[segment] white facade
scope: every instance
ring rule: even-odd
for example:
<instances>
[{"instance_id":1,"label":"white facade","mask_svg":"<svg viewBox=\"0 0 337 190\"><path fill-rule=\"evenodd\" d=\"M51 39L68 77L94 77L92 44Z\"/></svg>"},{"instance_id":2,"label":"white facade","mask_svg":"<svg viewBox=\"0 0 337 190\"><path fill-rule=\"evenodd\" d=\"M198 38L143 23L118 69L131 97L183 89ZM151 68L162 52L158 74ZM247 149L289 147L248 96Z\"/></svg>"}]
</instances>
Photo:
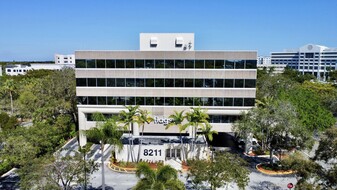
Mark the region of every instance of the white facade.
<instances>
[{"instance_id":1,"label":"white facade","mask_svg":"<svg viewBox=\"0 0 337 190\"><path fill-rule=\"evenodd\" d=\"M269 56L258 56L257 63L258 67L260 65L270 65L271 63L271 57Z\"/></svg>"},{"instance_id":2,"label":"white facade","mask_svg":"<svg viewBox=\"0 0 337 190\"><path fill-rule=\"evenodd\" d=\"M73 54L67 55L55 54L55 64L68 64L75 65L75 55Z\"/></svg>"},{"instance_id":3,"label":"white facade","mask_svg":"<svg viewBox=\"0 0 337 190\"><path fill-rule=\"evenodd\" d=\"M286 50L283 52L271 52L271 63L274 65L286 65L291 68L295 69L304 74L307 73L316 76L318 80L325 81L327 75L330 70L337 70L337 48L330 48L319 45L310 44L303 46L296 50Z\"/></svg>"},{"instance_id":4,"label":"white facade","mask_svg":"<svg viewBox=\"0 0 337 190\"><path fill-rule=\"evenodd\" d=\"M141 33L140 36L140 51L194 51L194 33Z\"/></svg>"},{"instance_id":5,"label":"white facade","mask_svg":"<svg viewBox=\"0 0 337 190\"><path fill-rule=\"evenodd\" d=\"M45 63L31 63L33 64L26 65L20 64L12 65L8 65L5 67L5 71L6 75L16 76L19 75L24 75L30 70L39 70L43 69L48 70L60 70L65 67L75 68L75 64L55 64L49 63L51 64Z\"/></svg>"}]
</instances>

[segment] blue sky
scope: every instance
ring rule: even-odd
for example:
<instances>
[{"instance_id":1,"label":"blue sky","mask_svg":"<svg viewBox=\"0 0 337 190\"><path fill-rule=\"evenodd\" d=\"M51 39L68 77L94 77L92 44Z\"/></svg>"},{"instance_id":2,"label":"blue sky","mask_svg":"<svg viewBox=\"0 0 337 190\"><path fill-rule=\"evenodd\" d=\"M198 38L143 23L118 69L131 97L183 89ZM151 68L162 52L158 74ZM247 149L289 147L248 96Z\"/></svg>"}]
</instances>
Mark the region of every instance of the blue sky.
<instances>
[{"instance_id":1,"label":"blue sky","mask_svg":"<svg viewBox=\"0 0 337 190\"><path fill-rule=\"evenodd\" d=\"M76 50L137 50L139 46L139 32L195 32L195 50L257 50L259 55L268 55L273 51L282 51L287 48L296 48L309 43L324 45L330 47L337 47L337 0L197 0L63 0L0 0L0 61L34 61L53 60L54 53L71 54Z\"/></svg>"}]
</instances>

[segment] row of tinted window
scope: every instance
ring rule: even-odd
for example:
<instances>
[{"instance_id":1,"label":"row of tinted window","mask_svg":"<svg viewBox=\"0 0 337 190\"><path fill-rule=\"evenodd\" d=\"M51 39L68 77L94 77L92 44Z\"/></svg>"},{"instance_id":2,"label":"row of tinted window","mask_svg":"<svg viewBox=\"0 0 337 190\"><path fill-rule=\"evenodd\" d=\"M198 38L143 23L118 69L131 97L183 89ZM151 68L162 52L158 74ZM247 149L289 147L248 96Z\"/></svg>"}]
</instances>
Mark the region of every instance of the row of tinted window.
<instances>
[{"instance_id":1,"label":"row of tinted window","mask_svg":"<svg viewBox=\"0 0 337 190\"><path fill-rule=\"evenodd\" d=\"M156 79L150 78L152 79L146 78L147 79L141 78L76 78L76 86L103 87L184 87L207 88L249 88L255 88L256 84L256 79Z\"/></svg>"},{"instance_id":2,"label":"row of tinted window","mask_svg":"<svg viewBox=\"0 0 337 190\"><path fill-rule=\"evenodd\" d=\"M140 60L126 59L128 60L120 59L115 60L95 59L76 59L76 68L147 68L151 69L155 68L162 69L166 68L171 69L175 69L173 68L180 69L252 69L256 68L257 60L151 60L153 59L147 60Z\"/></svg>"},{"instance_id":3,"label":"row of tinted window","mask_svg":"<svg viewBox=\"0 0 337 190\"><path fill-rule=\"evenodd\" d=\"M255 100L254 98L227 98L217 97L213 98L197 97L142 97L114 97L98 96L100 97L92 96L82 96L78 98L78 103L84 105L139 105L162 106L254 106Z\"/></svg>"}]
</instances>

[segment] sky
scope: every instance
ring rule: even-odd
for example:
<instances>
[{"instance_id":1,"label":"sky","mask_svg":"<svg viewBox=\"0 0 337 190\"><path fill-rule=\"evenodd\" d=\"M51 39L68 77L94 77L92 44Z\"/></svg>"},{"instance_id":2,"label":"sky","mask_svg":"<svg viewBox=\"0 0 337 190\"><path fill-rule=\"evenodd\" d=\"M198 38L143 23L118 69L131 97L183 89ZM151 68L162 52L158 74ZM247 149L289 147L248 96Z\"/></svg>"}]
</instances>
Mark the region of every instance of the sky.
<instances>
[{"instance_id":1,"label":"sky","mask_svg":"<svg viewBox=\"0 0 337 190\"><path fill-rule=\"evenodd\" d=\"M54 53L65 54L73 54L75 50L139 50L139 33L181 33L188 32L195 33L195 50L257 50L259 55L268 56L272 52L282 51L286 49L297 48L310 43L333 47L337 47L337 0L188 0L56 0L0 0L0 61L43 61L54 60Z\"/></svg>"}]
</instances>

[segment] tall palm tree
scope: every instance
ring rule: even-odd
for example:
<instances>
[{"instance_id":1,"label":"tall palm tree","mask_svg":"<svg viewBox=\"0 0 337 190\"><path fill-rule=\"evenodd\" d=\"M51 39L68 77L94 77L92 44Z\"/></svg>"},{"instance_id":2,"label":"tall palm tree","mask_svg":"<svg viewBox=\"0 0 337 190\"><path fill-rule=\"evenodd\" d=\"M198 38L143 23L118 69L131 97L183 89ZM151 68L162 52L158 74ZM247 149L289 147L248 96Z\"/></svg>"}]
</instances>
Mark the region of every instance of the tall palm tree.
<instances>
[{"instance_id":1,"label":"tall palm tree","mask_svg":"<svg viewBox=\"0 0 337 190\"><path fill-rule=\"evenodd\" d=\"M218 132L214 130L212 130L212 128L211 124L207 123L206 123L204 127L202 127L202 134L205 135L206 139L211 142L212 140L213 142L213 136L214 134L218 134ZM213 160L213 152L212 147L210 144L209 147L212 150L210 150L212 154L211 157Z\"/></svg>"},{"instance_id":2,"label":"tall palm tree","mask_svg":"<svg viewBox=\"0 0 337 190\"><path fill-rule=\"evenodd\" d=\"M10 98L11 106L11 114L12 116L14 111L13 100L13 94L16 90L16 86L14 80L12 79L7 79L3 84L3 88L4 92L9 94Z\"/></svg>"},{"instance_id":3,"label":"tall palm tree","mask_svg":"<svg viewBox=\"0 0 337 190\"><path fill-rule=\"evenodd\" d=\"M123 134L123 128L122 128L117 124L115 119L111 118L105 118L103 114L98 112L97 112L93 114L93 118L96 123L96 127L90 129L85 131L85 134L90 138L100 141L101 151L102 176L102 190L105 190L105 185L104 164L104 158L103 160L104 146L105 144L109 144L113 145L113 149L118 151L122 149L123 145L121 141L121 138Z\"/></svg>"},{"instance_id":4,"label":"tall palm tree","mask_svg":"<svg viewBox=\"0 0 337 190\"><path fill-rule=\"evenodd\" d=\"M182 154L181 158L183 162L185 159L185 153L183 145L182 134L181 136L182 131L187 130L185 129L189 126L182 124L185 119L186 118L184 114L184 110L179 112L178 111L174 111L174 114L173 114L168 117L172 119L172 120L166 127L166 129L170 128L172 126L177 126L179 130Z\"/></svg>"},{"instance_id":5,"label":"tall palm tree","mask_svg":"<svg viewBox=\"0 0 337 190\"><path fill-rule=\"evenodd\" d=\"M134 190L164 190L168 189L175 190L184 190L185 188L184 183L179 180L178 177L177 172L175 169L168 165L160 167L156 170L151 169L149 165L149 164L142 162L137 165L136 176L140 179L136 185L133 189Z\"/></svg>"},{"instance_id":6,"label":"tall palm tree","mask_svg":"<svg viewBox=\"0 0 337 190\"><path fill-rule=\"evenodd\" d=\"M204 110L199 107L194 108L192 107L190 112L187 112L186 114L186 118L188 122L184 125L191 126L192 128L192 146L191 144L192 150L192 157L194 157L195 146L195 142L198 129L202 129L205 125L206 124L208 124L208 119L209 117L205 110Z\"/></svg>"},{"instance_id":7,"label":"tall palm tree","mask_svg":"<svg viewBox=\"0 0 337 190\"><path fill-rule=\"evenodd\" d=\"M154 121L153 117L150 116L148 111L146 110L139 109L139 111L135 118L135 120L139 125L139 127L142 127L141 134L140 142L139 147L138 155L138 159L137 161L141 160L140 159L140 155L142 146L142 141L144 132L144 128L146 123L148 124L153 121Z\"/></svg>"},{"instance_id":8,"label":"tall palm tree","mask_svg":"<svg viewBox=\"0 0 337 190\"><path fill-rule=\"evenodd\" d=\"M139 105L134 106L130 105L129 106L125 106L125 108L128 110L122 110L119 114L119 119L124 125L124 127L128 129L129 132L129 147L127 161L128 163L131 156L132 160L133 161L134 161L131 149L132 147L133 141L130 137L131 137L131 131L134 130L134 124L136 121L136 117L139 111Z\"/></svg>"}]
</instances>

